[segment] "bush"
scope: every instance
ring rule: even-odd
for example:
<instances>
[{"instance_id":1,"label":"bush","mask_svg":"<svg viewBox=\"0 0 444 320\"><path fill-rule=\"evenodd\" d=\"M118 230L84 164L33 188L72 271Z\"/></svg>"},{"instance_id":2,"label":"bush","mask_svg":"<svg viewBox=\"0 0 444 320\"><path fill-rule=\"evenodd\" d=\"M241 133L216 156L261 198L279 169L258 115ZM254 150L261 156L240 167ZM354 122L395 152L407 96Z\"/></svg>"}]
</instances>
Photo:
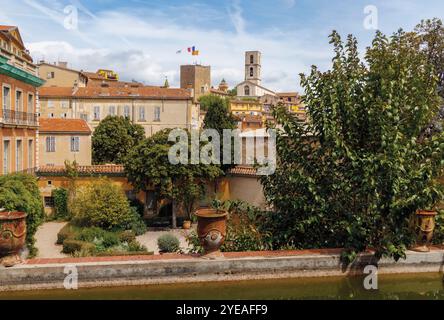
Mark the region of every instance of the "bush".
<instances>
[{"instance_id":1,"label":"bush","mask_svg":"<svg viewBox=\"0 0 444 320\"><path fill-rule=\"evenodd\" d=\"M8 175L0 176L0 208L4 208L8 211L21 211L27 214L26 222L27 226L26 243L31 257L36 256L37 250L34 246L35 241L34 236L37 229L44 219L44 212L42 200L36 178L30 175L22 174L14 174Z\"/></svg>"},{"instance_id":2,"label":"bush","mask_svg":"<svg viewBox=\"0 0 444 320\"><path fill-rule=\"evenodd\" d=\"M130 243L136 240L136 234L131 230L127 230L120 233L119 238L121 242L125 242L129 244Z\"/></svg>"},{"instance_id":3,"label":"bush","mask_svg":"<svg viewBox=\"0 0 444 320\"><path fill-rule=\"evenodd\" d=\"M73 221L77 226L89 227L93 226L108 230L122 228L122 229L134 221L134 213L131 209L125 195L120 187L114 185L107 179L101 179L91 184L83 187L78 190L73 208Z\"/></svg>"},{"instance_id":4,"label":"bush","mask_svg":"<svg viewBox=\"0 0 444 320\"><path fill-rule=\"evenodd\" d=\"M131 207L131 218L129 222L124 227L123 225L123 229L133 231L137 236L145 233L147 229L146 225L143 219L139 214L136 209L137 208Z\"/></svg>"},{"instance_id":5,"label":"bush","mask_svg":"<svg viewBox=\"0 0 444 320\"><path fill-rule=\"evenodd\" d=\"M57 235L57 240L56 244L61 245L62 245L65 240L68 239L74 239L74 238L76 234L72 225L68 224L61 229Z\"/></svg>"},{"instance_id":6,"label":"bush","mask_svg":"<svg viewBox=\"0 0 444 320\"><path fill-rule=\"evenodd\" d=\"M158 238L157 244L160 252L167 252L171 253L178 252L180 249L180 243L177 237L171 234L164 234Z\"/></svg>"},{"instance_id":7,"label":"bush","mask_svg":"<svg viewBox=\"0 0 444 320\"><path fill-rule=\"evenodd\" d=\"M66 239L63 243L63 253L69 254L73 254L77 252L87 252L91 254L94 253L95 249L95 245L91 243L83 241L68 239Z\"/></svg>"},{"instance_id":8,"label":"bush","mask_svg":"<svg viewBox=\"0 0 444 320\"><path fill-rule=\"evenodd\" d=\"M69 219L68 202L68 192L66 189L62 188L58 188L58 189L53 190L52 195L54 199L55 213L55 219Z\"/></svg>"}]
</instances>

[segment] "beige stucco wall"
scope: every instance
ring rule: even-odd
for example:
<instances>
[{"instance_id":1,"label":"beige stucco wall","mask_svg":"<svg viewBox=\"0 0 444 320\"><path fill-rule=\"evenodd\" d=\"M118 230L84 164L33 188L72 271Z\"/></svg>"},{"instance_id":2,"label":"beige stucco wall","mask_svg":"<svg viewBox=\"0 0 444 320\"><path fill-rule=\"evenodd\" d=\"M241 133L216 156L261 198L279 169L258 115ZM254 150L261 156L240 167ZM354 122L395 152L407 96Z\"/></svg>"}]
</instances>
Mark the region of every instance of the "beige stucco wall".
<instances>
[{"instance_id":1,"label":"beige stucco wall","mask_svg":"<svg viewBox=\"0 0 444 320\"><path fill-rule=\"evenodd\" d=\"M40 113L42 118L48 118L52 116L55 118L81 118L85 119L93 130L97 127L100 122L110 114L110 107L114 107L115 115L123 116L125 106L129 107L130 112L129 116L134 122L143 126L148 137L161 130L168 128L182 128L191 129L193 121L197 123L196 115L198 107L189 100L145 100L123 99L106 99L102 98L98 99L74 99L70 100L66 98L54 98L40 97ZM96 106L100 108L100 120L94 120L94 109ZM155 121L154 116L156 107L160 107L160 121ZM145 112L145 121L142 121L139 116L140 108L144 108Z\"/></svg>"},{"instance_id":2,"label":"beige stucco wall","mask_svg":"<svg viewBox=\"0 0 444 320\"><path fill-rule=\"evenodd\" d=\"M78 72L72 70L64 69L59 67L43 64L38 67L38 76L46 81L43 86L46 87L56 86L61 87L73 87L76 82L78 86L84 86L86 85L80 77ZM54 72L54 78L48 78L48 72Z\"/></svg>"},{"instance_id":3,"label":"beige stucco wall","mask_svg":"<svg viewBox=\"0 0 444 320\"><path fill-rule=\"evenodd\" d=\"M231 200L240 200L248 202L250 204L260 208L265 208L266 204L265 199L263 192L263 188L260 182L257 177L241 176L229 176L227 178L229 185L229 192Z\"/></svg>"},{"instance_id":4,"label":"beige stucco wall","mask_svg":"<svg viewBox=\"0 0 444 320\"><path fill-rule=\"evenodd\" d=\"M73 161L75 160L78 164L83 166L87 165L91 165L92 152L91 145L91 135L69 134L68 134L39 133L39 165L42 166L52 165L57 166L63 166L66 160ZM55 152L46 152L46 137L53 136L55 137ZM79 152L72 152L70 140L74 136L80 138Z\"/></svg>"}]
</instances>

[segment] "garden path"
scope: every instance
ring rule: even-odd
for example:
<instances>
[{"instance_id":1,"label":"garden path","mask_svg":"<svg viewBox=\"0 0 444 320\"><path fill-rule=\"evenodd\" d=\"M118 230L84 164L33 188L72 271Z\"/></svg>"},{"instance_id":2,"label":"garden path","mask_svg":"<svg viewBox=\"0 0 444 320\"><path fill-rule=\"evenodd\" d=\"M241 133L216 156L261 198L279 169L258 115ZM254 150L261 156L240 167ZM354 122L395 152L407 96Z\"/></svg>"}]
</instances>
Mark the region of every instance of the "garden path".
<instances>
[{"instance_id":1,"label":"garden path","mask_svg":"<svg viewBox=\"0 0 444 320\"><path fill-rule=\"evenodd\" d=\"M57 237L58 232L66 225L66 222L46 222L39 227L35 235L36 242L36 246L38 250L37 258L61 258L68 256L60 252L63 250L61 245L56 245Z\"/></svg>"}]
</instances>

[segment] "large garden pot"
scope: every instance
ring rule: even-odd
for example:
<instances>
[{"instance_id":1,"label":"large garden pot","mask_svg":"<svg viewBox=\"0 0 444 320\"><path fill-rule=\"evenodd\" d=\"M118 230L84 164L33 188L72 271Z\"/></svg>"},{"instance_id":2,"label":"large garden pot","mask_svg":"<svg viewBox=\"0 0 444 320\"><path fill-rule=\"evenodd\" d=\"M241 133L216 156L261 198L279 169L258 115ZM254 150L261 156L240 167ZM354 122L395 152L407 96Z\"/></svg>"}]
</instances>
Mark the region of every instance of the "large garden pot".
<instances>
[{"instance_id":1,"label":"large garden pot","mask_svg":"<svg viewBox=\"0 0 444 320\"><path fill-rule=\"evenodd\" d=\"M195 215L197 216L198 220L197 230L198 236L202 245L204 249L204 258L211 259L222 258L223 254L220 252L220 248L224 242L226 237L227 231L226 221L229 212L220 210L212 209L201 209L196 211Z\"/></svg>"},{"instance_id":2,"label":"large garden pot","mask_svg":"<svg viewBox=\"0 0 444 320\"><path fill-rule=\"evenodd\" d=\"M417 241L417 245L411 250L419 252L428 252L431 250L428 246L431 242L433 235L435 227L435 219L437 215L437 211L425 210L418 210L416 213L416 228L418 236Z\"/></svg>"},{"instance_id":3,"label":"large garden pot","mask_svg":"<svg viewBox=\"0 0 444 320\"><path fill-rule=\"evenodd\" d=\"M18 254L25 245L26 237L26 214L22 212L0 212L0 261L4 266L9 267L22 262Z\"/></svg>"}]
</instances>

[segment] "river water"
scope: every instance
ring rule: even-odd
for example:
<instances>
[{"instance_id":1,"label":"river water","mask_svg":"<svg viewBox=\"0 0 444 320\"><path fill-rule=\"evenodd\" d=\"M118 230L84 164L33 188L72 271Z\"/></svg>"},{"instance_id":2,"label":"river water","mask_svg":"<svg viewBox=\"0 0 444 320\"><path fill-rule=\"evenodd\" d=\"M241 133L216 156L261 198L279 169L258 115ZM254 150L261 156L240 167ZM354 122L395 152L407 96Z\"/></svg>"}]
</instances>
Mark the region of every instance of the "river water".
<instances>
[{"instance_id":1,"label":"river water","mask_svg":"<svg viewBox=\"0 0 444 320\"><path fill-rule=\"evenodd\" d=\"M289 299L381 299L427 299L444 300L444 294L443 275L438 273L428 274L380 275L378 279L378 290L365 290L363 277L351 277L307 278L239 281L152 285L71 290L46 290L19 292L0 292L0 299L76 299L88 300L109 299L142 300L191 300L198 299L229 300L257 299L264 300Z\"/></svg>"}]
</instances>

